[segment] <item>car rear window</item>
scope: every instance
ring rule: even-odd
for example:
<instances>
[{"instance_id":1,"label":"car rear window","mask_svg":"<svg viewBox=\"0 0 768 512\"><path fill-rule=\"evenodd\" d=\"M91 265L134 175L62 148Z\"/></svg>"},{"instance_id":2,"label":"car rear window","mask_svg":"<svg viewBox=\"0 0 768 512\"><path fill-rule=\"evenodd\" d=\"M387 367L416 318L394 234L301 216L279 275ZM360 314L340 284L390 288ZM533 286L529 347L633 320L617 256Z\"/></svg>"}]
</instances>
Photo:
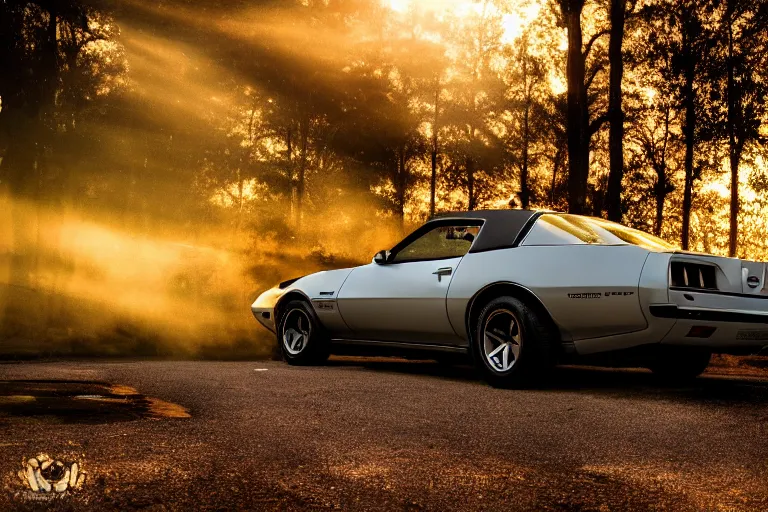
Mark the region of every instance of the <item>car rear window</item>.
<instances>
[{"instance_id":1,"label":"car rear window","mask_svg":"<svg viewBox=\"0 0 768 512\"><path fill-rule=\"evenodd\" d=\"M521 245L525 246L546 245L634 245L657 251L674 250L674 246L655 236L602 219L565 214L543 214L535 223Z\"/></svg>"}]
</instances>

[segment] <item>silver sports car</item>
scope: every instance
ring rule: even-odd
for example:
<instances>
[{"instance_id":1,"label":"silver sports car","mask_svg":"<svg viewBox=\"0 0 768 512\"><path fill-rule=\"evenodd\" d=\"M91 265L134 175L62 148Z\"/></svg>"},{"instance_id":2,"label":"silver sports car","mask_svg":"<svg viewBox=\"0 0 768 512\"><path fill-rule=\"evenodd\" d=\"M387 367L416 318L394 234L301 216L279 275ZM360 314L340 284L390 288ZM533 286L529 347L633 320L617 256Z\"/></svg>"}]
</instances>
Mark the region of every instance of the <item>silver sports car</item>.
<instances>
[{"instance_id":1,"label":"silver sports car","mask_svg":"<svg viewBox=\"0 0 768 512\"><path fill-rule=\"evenodd\" d=\"M260 295L251 307L254 317L276 334L283 357L289 364L314 364L346 345L432 352L437 359L470 355L492 385L517 386L539 379L555 362L600 354L620 354L666 378L692 378L704 371L713 352L757 352L768 345L768 292L765 263L681 251L649 234L596 218L549 212L506 210L453 213L427 222L389 250L378 252L370 264L352 268L320 272L284 282Z\"/></svg>"}]
</instances>

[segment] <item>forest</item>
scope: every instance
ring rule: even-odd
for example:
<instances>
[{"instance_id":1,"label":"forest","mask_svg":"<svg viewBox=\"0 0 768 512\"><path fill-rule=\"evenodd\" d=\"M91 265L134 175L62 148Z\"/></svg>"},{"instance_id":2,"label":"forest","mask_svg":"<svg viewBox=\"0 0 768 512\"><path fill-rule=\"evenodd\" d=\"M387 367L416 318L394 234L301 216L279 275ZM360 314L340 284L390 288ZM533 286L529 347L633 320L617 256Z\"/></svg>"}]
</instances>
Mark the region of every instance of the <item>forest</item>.
<instances>
[{"instance_id":1,"label":"forest","mask_svg":"<svg viewBox=\"0 0 768 512\"><path fill-rule=\"evenodd\" d=\"M655 234L684 249L767 260L768 181L768 0L4 0L0 5L0 354L188 355L206 357L245 357L268 350L247 308L256 293L282 280L322 269L364 263L436 212L493 208L550 209L603 217Z\"/></svg>"}]
</instances>

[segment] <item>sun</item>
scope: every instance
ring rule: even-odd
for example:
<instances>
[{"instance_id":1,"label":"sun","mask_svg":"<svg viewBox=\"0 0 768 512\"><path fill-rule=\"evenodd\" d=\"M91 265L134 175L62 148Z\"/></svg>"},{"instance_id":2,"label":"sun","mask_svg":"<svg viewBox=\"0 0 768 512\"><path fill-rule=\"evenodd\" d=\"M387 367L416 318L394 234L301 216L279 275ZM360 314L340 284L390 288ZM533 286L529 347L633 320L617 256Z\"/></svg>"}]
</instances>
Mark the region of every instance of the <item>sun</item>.
<instances>
[{"instance_id":1,"label":"sun","mask_svg":"<svg viewBox=\"0 0 768 512\"><path fill-rule=\"evenodd\" d=\"M440 13L450 12L458 16L465 16L481 8L481 3L474 0L383 0L383 4L388 7L393 11L399 13L404 13L410 10L412 7L421 11L428 11Z\"/></svg>"},{"instance_id":2,"label":"sun","mask_svg":"<svg viewBox=\"0 0 768 512\"><path fill-rule=\"evenodd\" d=\"M398 13L403 13L407 11L410 5L410 0L388 0L389 8Z\"/></svg>"},{"instance_id":3,"label":"sun","mask_svg":"<svg viewBox=\"0 0 768 512\"><path fill-rule=\"evenodd\" d=\"M454 16L461 18L480 15L485 12L502 16L502 26L504 31L502 42L509 45L521 36L526 26L539 15L541 8L541 0L526 1L512 12L501 13L498 7L492 3L485 4L477 0L382 0L384 6L399 14L404 14L414 8L419 11L426 11L442 14L449 13Z\"/></svg>"},{"instance_id":4,"label":"sun","mask_svg":"<svg viewBox=\"0 0 768 512\"><path fill-rule=\"evenodd\" d=\"M522 36L526 28L534 19L538 17L542 6L538 1L534 1L512 13L506 13L502 15L502 25L504 32L502 39L505 44L510 44Z\"/></svg>"}]
</instances>

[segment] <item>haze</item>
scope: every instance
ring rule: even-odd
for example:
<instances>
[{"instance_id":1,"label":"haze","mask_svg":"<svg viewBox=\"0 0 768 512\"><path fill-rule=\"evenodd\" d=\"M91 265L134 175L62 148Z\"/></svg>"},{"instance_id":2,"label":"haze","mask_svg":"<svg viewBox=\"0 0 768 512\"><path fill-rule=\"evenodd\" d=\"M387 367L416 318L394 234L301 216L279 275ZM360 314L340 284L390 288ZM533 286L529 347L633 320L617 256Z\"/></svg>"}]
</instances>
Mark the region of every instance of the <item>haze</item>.
<instances>
[{"instance_id":1,"label":"haze","mask_svg":"<svg viewBox=\"0 0 768 512\"><path fill-rule=\"evenodd\" d=\"M483 0L108 1L24 2L8 0L0 6L0 351L15 356L74 354L246 358L269 353L272 341L255 324L247 307L256 294L284 279L323 269L365 263L435 211L512 207L549 208L610 217L609 84L609 1L587 1L577 17L582 27L589 137L584 141L587 175L574 189L575 158L569 149L567 6L578 2ZM766 137L767 9L762 1L733 13L709 2L685 1L634 2L627 17L623 46L623 174L618 212L623 222L694 250L765 260ZM708 53L695 70L696 135L687 139L684 104L678 29L659 30L660 23L683 11L699 22ZM724 65L739 58L735 71L743 90L739 156L733 168ZM733 174L738 188L737 237L729 241ZM686 183L692 197L689 213L685 206ZM730 55L722 36L732 36Z\"/></svg>"}]
</instances>

